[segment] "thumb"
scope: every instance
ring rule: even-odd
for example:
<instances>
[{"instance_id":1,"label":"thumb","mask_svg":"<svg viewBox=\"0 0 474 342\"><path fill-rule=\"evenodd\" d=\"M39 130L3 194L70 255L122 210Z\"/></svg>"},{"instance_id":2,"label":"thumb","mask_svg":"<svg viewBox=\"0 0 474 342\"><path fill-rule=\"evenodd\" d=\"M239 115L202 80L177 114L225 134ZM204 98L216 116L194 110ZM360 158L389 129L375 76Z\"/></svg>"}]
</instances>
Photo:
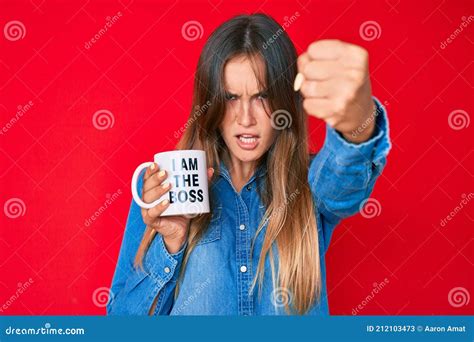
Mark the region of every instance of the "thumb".
<instances>
[{"instance_id":1,"label":"thumb","mask_svg":"<svg viewBox=\"0 0 474 342\"><path fill-rule=\"evenodd\" d=\"M212 168L208 168L207 173L208 177L208 181L210 181L213 176L214 172L214 169Z\"/></svg>"},{"instance_id":2,"label":"thumb","mask_svg":"<svg viewBox=\"0 0 474 342\"><path fill-rule=\"evenodd\" d=\"M297 61L297 65L298 73L295 78L293 88L294 86L294 91L299 91L303 82L304 82L305 78L303 73L306 65L310 62L310 58L307 52L305 52L298 57Z\"/></svg>"}]
</instances>

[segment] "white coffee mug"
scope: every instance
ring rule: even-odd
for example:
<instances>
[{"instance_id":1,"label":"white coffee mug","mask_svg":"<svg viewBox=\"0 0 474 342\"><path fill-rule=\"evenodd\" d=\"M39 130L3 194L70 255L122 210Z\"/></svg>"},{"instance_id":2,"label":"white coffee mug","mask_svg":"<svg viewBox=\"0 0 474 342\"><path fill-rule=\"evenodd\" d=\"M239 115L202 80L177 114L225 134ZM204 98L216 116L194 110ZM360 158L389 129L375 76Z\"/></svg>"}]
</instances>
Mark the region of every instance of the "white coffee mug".
<instances>
[{"instance_id":1,"label":"white coffee mug","mask_svg":"<svg viewBox=\"0 0 474 342\"><path fill-rule=\"evenodd\" d=\"M148 209L153 207L167 198L171 204L160 216L185 215L192 215L206 213L210 212L208 188L207 163L205 152L201 150L176 150L154 154L154 161L158 166L160 170L165 170L167 173L167 178L163 182L169 182L171 186L170 190L154 202L150 203L145 203L140 197L137 190L137 182L141 171L150 166L153 162L147 162L143 163L137 167L133 175L131 185L131 189L134 201L141 207Z\"/></svg>"}]
</instances>

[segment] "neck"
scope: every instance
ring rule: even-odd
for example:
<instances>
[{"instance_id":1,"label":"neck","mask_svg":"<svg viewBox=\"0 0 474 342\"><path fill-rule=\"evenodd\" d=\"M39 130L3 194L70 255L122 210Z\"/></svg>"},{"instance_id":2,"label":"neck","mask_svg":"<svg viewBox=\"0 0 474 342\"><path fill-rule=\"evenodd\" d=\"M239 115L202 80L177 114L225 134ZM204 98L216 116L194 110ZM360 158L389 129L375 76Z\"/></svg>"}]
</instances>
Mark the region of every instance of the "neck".
<instances>
[{"instance_id":1,"label":"neck","mask_svg":"<svg viewBox=\"0 0 474 342\"><path fill-rule=\"evenodd\" d=\"M250 179L256 170L258 165L258 161L252 161L246 162L239 160L233 156L226 156L225 161L231 177L232 183L237 192L240 192L242 188Z\"/></svg>"}]
</instances>

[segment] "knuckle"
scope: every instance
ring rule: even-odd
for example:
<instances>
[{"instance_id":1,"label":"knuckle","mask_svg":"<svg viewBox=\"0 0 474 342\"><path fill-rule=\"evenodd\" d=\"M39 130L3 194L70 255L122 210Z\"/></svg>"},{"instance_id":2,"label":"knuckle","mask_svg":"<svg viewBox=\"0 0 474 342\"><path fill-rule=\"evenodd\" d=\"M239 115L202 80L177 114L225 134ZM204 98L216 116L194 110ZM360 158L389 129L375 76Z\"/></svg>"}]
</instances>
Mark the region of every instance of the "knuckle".
<instances>
[{"instance_id":1,"label":"knuckle","mask_svg":"<svg viewBox=\"0 0 474 342\"><path fill-rule=\"evenodd\" d=\"M308 99L304 99L306 100L303 100L303 107L306 112L312 112L314 108L313 107L312 101Z\"/></svg>"},{"instance_id":2,"label":"knuckle","mask_svg":"<svg viewBox=\"0 0 474 342\"><path fill-rule=\"evenodd\" d=\"M301 89L303 96L307 97L311 97L312 93L312 88L310 82L306 82L308 81L304 82L303 83Z\"/></svg>"},{"instance_id":3,"label":"knuckle","mask_svg":"<svg viewBox=\"0 0 474 342\"><path fill-rule=\"evenodd\" d=\"M368 51L364 48L360 46L356 46L357 48L357 52L364 60L368 60L369 55Z\"/></svg>"},{"instance_id":4,"label":"knuckle","mask_svg":"<svg viewBox=\"0 0 474 342\"><path fill-rule=\"evenodd\" d=\"M365 73L359 70L355 69L352 69L348 71L348 78L358 84L362 82L364 80L365 74Z\"/></svg>"},{"instance_id":5,"label":"knuckle","mask_svg":"<svg viewBox=\"0 0 474 342\"><path fill-rule=\"evenodd\" d=\"M317 49L322 41L314 41L316 42L312 42L308 47L307 51L310 56L316 55L315 54Z\"/></svg>"},{"instance_id":6,"label":"knuckle","mask_svg":"<svg viewBox=\"0 0 474 342\"><path fill-rule=\"evenodd\" d=\"M155 219L157 217L161 215L162 211L159 204L149 209L148 214L151 218Z\"/></svg>"}]
</instances>

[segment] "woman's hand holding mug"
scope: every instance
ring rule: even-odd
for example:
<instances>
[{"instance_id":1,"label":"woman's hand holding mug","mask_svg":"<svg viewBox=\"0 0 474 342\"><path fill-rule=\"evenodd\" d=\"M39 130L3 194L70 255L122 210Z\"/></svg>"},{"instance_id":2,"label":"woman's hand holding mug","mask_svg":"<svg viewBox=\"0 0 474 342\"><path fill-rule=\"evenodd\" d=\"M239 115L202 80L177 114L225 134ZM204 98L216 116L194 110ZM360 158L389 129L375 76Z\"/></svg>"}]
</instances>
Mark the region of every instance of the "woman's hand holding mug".
<instances>
[{"instance_id":1,"label":"woman's hand holding mug","mask_svg":"<svg viewBox=\"0 0 474 342\"><path fill-rule=\"evenodd\" d=\"M142 208L141 210L144 223L152 228L158 233L162 235L166 246L169 253L173 254L179 251L186 240L189 227L190 219L190 215L185 215L167 216L161 217L161 214L168 208L170 204L169 200L165 199L152 208L148 209ZM145 203L152 203L170 191L171 187L170 183L166 182L167 176L167 172L161 169L154 163L148 167L144 176L143 190L143 194L142 198ZM210 181L214 172L214 168L208 168L208 180Z\"/></svg>"},{"instance_id":2,"label":"woman's hand holding mug","mask_svg":"<svg viewBox=\"0 0 474 342\"><path fill-rule=\"evenodd\" d=\"M209 212L208 184L214 173L214 168L207 168L205 155L204 151L192 150L179 150L159 153L155 155L154 162L146 162L137 167L132 178L132 194L135 201L141 208L142 217L145 224L163 236L166 247L171 254L178 252L186 241L191 218L198 214ZM137 190L137 183L140 172L146 167L142 190L142 195L140 199Z\"/></svg>"}]
</instances>

